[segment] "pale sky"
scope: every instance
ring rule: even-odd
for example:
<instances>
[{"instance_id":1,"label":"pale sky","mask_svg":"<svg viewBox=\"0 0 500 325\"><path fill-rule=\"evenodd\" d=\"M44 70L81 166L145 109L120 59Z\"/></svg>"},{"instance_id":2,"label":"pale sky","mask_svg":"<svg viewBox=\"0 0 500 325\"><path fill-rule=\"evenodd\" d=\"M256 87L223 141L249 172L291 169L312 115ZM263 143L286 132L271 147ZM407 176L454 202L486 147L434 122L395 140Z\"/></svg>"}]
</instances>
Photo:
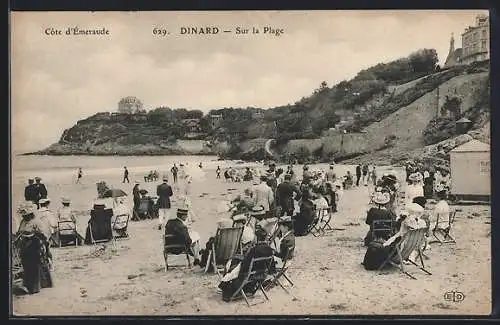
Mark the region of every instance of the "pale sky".
<instances>
[{"instance_id":1,"label":"pale sky","mask_svg":"<svg viewBox=\"0 0 500 325\"><path fill-rule=\"evenodd\" d=\"M125 96L135 96L142 100L148 109L160 106L200 109L205 112L214 108L252 106L266 108L294 103L302 97L307 96L324 80L331 86L343 80L349 79L362 69L405 56L421 48L435 48L438 52L440 64L444 63L449 47L450 34L454 32L456 48L461 46L461 34L466 27L473 24L475 15L488 11L443 10L439 11L303 11L205 12L123 12L108 13L62 12L16 12L11 15L11 82L12 143L14 151L41 149L57 141L64 130L74 125L76 121L102 111L116 111L118 100ZM76 26L83 28L108 28L109 36L46 36L44 30L51 27L63 30ZM219 26L219 35L180 35L180 26ZM261 30L260 34L238 35L222 32L226 29L234 30L238 26L251 29L253 25ZM283 29L285 33L279 37L261 33L265 26ZM152 35L154 26L165 27L171 33L167 38Z\"/></svg>"}]
</instances>

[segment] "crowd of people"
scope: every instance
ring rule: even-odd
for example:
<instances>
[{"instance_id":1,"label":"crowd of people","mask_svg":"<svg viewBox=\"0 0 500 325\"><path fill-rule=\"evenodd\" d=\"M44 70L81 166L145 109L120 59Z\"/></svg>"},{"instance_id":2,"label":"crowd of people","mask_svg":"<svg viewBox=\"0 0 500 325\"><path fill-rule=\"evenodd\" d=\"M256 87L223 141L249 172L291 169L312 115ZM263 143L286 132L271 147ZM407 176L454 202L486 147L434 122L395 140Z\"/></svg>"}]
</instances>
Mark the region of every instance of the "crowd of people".
<instances>
[{"instance_id":1,"label":"crowd of people","mask_svg":"<svg viewBox=\"0 0 500 325\"><path fill-rule=\"evenodd\" d=\"M269 279L265 281L266 288L273 285L272 276L281 265L295 256L295 237L308 235L316 223L321 223L323 217L320 212L335 213L340 210L343 192L354 187L373 185L373 190L370 194L370 204L365 221L369 228L364 240L367 250L362 264L368 270L377 270L409 230L425 228L429 231L431 223L439 218L442 229L446 229L450 207L446 200L448 181L442 173L424 170L418 166L407 177L407 184L400 184L395 174L389 173L378 176L375 166L360 165L355 168L355 179L349 170L342 176L336 175L334 163L325 170L313 170L307 165L303 166L302 175L298 175L292 165L280 169L272 162L265 171L246 167L242 172L229 169L224 172L225 178L235 179L237 174L241 175L242 181L254 181L253 185L246 188L223 207L214 228L243 227L240 253L228 260L219 286L223 299L229 301L241 284L253 257L273 257L274 263L269 266ZM16 234L23 270L23 284L28 293L37 293L41 287L52 285L50 273L52 258L50 248L57 240L58 221L65 220L76 221L70 206L70 198L62 198L60 208L55 214L51 210L46 188L38 177L34 181L30 179L25 190L25 202L19 209L22 221ZM183 170L175 165L170 169L175 187L179 175L184 181L184 190L180 194L175 215L170 214L174 190L170 184L168 175L164 175L156 190L156 197L150 197L137 181L132 191L134 216L145 201L148 216L158 217L158 228L164 235L164 249L173 244L184 246L193 258L195 266L212 270L209 254L216 237L210 237L205 244L200 243L200 235L192 227L195 219L189 196L189 186L191 179ZM123 200L117 197L112 214L129 213ZM390 221L390 228L383 231L375 231L374 222L383 220ZM428 199L435 197L439 200L431 212L426 208ZM257 283L249 283L245 289L246 293L256 292ZM215 179L220 179L221 170L218 166ZM182 254L182 249L173 249L172 254ZM123 181L128 181L128 170L125 169ZM397 200L403 195L403 204ZM425 250L430 247L425 240Z\"/></svg>"},{"instance_id":2,"label":"crowd of people","mask_svg":"<svg viewBox=\"0 0 500 325\"><path fill-rule=\"evenodd\" d=\"M406 185L399 184L395 176L385 175L377 185L371 196L372 207L368 210L365 223L370 227L363 241L367 249L362 265L368 270L377 270L385 266L388 259L395 263L405 263L409 261L399 261L397 255L393 253L396 246L403 240L406 233L411 230L425 229L425 237L422 243L422 247L418 247L413 250L408 258L410 262L416 263L417 254L419 250L425 258L429 257L423 253L430 250L429 237L432 231L449 231L450 206L447 201L449 186L449 179L446 174L439 171L435 173L426 169L421 165L408 164L407 170ZM374 229L377 222L386 222L386 227L379 230ZM427 203L430 199L438 201L432 210ZM400 204L398 198L402 199Z\"/></svg>"}]
</instances>

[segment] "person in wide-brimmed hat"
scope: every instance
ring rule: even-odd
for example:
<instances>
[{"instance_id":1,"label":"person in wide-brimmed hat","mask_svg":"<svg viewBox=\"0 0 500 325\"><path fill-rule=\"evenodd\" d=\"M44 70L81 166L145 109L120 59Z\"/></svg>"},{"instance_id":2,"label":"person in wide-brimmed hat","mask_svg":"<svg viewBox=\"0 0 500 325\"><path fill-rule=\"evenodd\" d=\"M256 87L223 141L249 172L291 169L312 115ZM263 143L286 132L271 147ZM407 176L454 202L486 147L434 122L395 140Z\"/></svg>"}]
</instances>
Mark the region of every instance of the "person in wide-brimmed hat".
<instances>
[{"instance_id":1,"label":"person in wide-brimmed hat","mask_svg":"<svg viewBox=\"0 0 500 325\"><path fill-rule=\"evenodd\" d=\"M24 202L19 208L22 219L18 230L16 234L17 242L20 248L20 256L23 269L23 285L25 290L30 294L38 293L41 288L52 287L52 280L50 272L51 256L48 246L48 236L51 234L46 232L46 228L36 215L36 206L31 202Z\"/></svg>"},{"instance_id":2,"label":"person in wide-brimmed hat","mask_svg":"<svg viewBox=\"0 0 500 325\"><path fill-rule=\"evenodd\" d=\"M368 246L373 240L380 239L388 239L391 235L391 231L381 231L374 234L374 222L384 220L388 222L394 221L396 217L387 207L390 201L390 194L385 192L376 191L372 198L373 203L375 203L376 207L373 207L368 210L367 215L365 222L370 227L364 239L365 246Z\"/></svg>"},{"instance_id":3,"label":"person in wide-brimmed hat","mask_svg":"<svg viewBox=\"0 0 500 325\"><path fill-rule=\"evenodd\" d=\"M49 198L44 198L39 200L39 203L40 207L37 212L38 217L49 231L51 235L57 232L58 224L58 220L54 212L49 208L50 202L51 202ZM48 240L52 239L48 236Z\"/></svg>"},{"instance_id":4,"label":"person in wide-brimmed hat","mask_svg":"<svg viewBox=\"0 0 500 325\"><path fill-rule=\"evenodd\" d=\"M424 191L423 187L420 182L421 178L418 173L413 173L409 176L408 180L409 184L407 187L405 195L405 203L408 204L412 203L414 198L424 196Z\"/></svg>"}]
</instances>

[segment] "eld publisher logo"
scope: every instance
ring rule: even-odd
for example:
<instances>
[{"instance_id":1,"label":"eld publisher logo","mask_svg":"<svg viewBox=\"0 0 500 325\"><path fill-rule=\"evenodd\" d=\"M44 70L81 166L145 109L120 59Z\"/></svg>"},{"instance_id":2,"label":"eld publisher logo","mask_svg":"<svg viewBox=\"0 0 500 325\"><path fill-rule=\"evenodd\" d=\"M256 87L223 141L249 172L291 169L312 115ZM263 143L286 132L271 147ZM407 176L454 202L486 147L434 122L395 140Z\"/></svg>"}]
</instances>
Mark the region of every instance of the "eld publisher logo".
<instances>
[{"instance_id":1,"label":"eld publisher logo","mask_svg":"<svg viewBox=\"0 0 500 325\"><path fill-rule=\"evenodd\" d=\"M444 294L444 297L445 301L456 302L461 302L464 300L465 296L462 292L458 291L449 291Z\"/></svg>"}]
</instances>

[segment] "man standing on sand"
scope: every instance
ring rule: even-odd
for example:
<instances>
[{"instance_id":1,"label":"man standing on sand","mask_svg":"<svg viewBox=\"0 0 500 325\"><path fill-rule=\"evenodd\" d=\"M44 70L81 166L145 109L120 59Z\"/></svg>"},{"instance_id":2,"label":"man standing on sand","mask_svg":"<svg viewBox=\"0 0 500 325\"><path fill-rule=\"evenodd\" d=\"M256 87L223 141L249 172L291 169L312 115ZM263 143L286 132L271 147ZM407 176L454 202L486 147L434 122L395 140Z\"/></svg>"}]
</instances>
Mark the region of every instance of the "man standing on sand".
<instances>
[{"instance_id":1,"label":"man standing on sand","mask_svg":"<svg viewBox=\"0 0 500 325\"><path fill-rule=\"evenodd\" d=\"M175 163L171 169L171 172L173 176L173 182L176 183L177 183L177 179L178 169Z\"/></svg>"},{"instance_id":2,"label":"man standing on sand","mask_svg":"<svg viewBox=\"0 0 500 325\"><path fill-rule=\"evenodd\" d=\"M32 203L36 203L38 200L38 192L34 184L34 180L33 179L29 179L28 181L28 185L25 188L24 194L25 200L26 201L31 201Z\"/></svg>"},{"instance_id":3,"label":"man standing on sand","mask_svg":"<svg viewBox=\"0 0 500 325\"><path fill-rule=\"evenodd\" d=\"M128 175L129 175L129 173L127 167L124 167L124 171L122 184L123 182L124 184L126 180L128 184L129 183L130 183Z\"/></svg>"},{"instance_id":4,"label":"man standing on sand","mask_svg":"<svg viewBox=\"0 0 500 325\"><path fill-rule=\"evenodd\" d=\"M359 186L359 182L361 178L362 170L361 165L357 165L356 168L356 186Z\"/></svg>"},{"instance_id":5,"label":"man standing on sand","mask_svg":"<svg viewBox=\"0 0 500 325\"><path fill-rule=\"evenodd\" d=\"M157 190L158 201L159 215L159 220L158 229L161 230L164 222L169 220L169 211L171 207L171 203L170 198L173 194L172 188L168 183L168 179L164 175L162 184L158 185Z\"/></svg>"},{"instance_id":6,"label":"man standing on sand","mask_svg":"<svg viewBox=\"0 0 500 325\"><path fill-rule=\"evenodd\" d=\"M362 177L363 185L366 186L368 185L368 170L369 172L368 164L364 163L362 167Z\"/></svg>"},{"instance_id":7,"label":"man standing on sand","mask_svg":"<svg viewBox=\"0 0 500 325\"><path fill-rule=\"evenodd\" d=\"M37 195L37 199L36 202L38 209L40 206L38 202L42 199L46 199L48 194L45 186L42 182L41 184L41 178L39 177L35 177L35 181L36 183L34 184L36 191Z\"/></svg>"},{"instance_id":8,"label":"man standing on sand","mask_svg":"<svg viewBox=\"0 0 500 325\"><path fill-rule=\"evenodd\" d=\"M220 175L221 171L220 166L217 166L216 173L216 178L219 179L222 177Z\"/></svg>"},{"instance_id":9,"label":"man standing on sand","mask_svg":"<svg viewBox=\"0 0 500 325\"><path fill-rule=\"evenodd\" d=\"M77 182L77 184L80 183L80 179L82 178L82 168L79 168L78 171L76 184Z\"/></svg>"}]
</instances>

